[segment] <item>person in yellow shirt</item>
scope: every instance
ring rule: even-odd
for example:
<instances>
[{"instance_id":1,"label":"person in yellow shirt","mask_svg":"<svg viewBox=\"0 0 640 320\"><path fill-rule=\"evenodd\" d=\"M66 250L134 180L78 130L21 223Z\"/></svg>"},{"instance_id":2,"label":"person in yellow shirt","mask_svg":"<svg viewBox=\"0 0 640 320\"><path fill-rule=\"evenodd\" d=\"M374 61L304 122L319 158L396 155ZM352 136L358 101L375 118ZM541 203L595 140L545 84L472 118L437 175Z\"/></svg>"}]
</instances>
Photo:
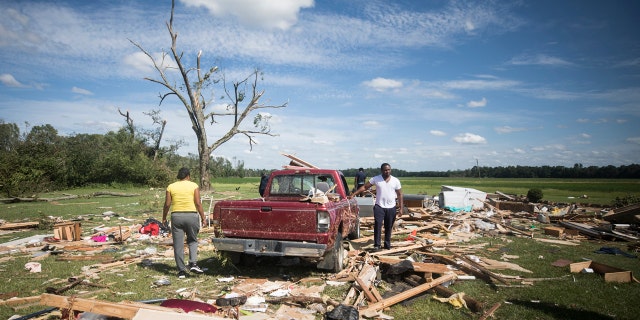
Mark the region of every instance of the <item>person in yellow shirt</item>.
<instances>
[{"instance_id":1,"label":"person in yellow shirt","mask_svg":"<svg viewBox=\"0 0 640 320\"><path fill-rule=\"evenodd\" d=\"M197 266L198 235L201 225L205 225L206 221L200 196L199 187L195 182L190 181L190 170L184 167L179 170L177 177L178 181L172 183L167 187L163 213L162 223L166 225L168 212L171 212L171 229L173 241L174 258L178 269L178 278L184 278L187 276L187 270L193 273L200 274L205 272ZM184 242L186 234L187 244L189 251L189 264L185 266L184 255Z\"/></svg>"}]
</instances>

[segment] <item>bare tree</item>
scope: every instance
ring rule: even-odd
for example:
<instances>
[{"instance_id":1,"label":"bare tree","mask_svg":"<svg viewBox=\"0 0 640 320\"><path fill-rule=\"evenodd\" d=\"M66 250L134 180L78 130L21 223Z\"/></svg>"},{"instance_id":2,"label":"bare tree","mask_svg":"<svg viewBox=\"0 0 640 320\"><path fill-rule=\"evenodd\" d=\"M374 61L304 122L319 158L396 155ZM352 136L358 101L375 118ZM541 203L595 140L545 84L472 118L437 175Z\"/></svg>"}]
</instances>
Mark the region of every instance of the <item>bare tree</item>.
<instances>
[{"instance_id":1,"label":"bare tree","mask_svg":"<svg viewBox=\"0 0 640 320\"><path fill-rule=\"evenodd\" d=\"M145 132L147 136L151 139L154 145L153 146L154 155L153 160L156 161L160 150L160 145L164 132L167 122L167 120L160 118L160 110L151 110L149 113L143 112L143 114L150 116L152 120L154 125L159 125L159 127L154 130L152 130Z\"/></svg>"},{"instance_id":2,"label":"bare tree","mask_svg":"<svg viewBox=\"0 0 640 320\"><path fill-rule=\"evenodd\" d=\"M128 110L127 109L126 114L121 111L119 107L118 110L119 114L126 118L127 128L132 138L133 137L134 137L135 128L133 123L133 119L130 116L130 114Z\"/></svg>"},{"instance_id":3,"label":"bare tree","mask_svg":"<svg viewBox=\"0 0 640 320\"><path fill-rule=\"evenodd\" d=\"M256 110L267 108L281 108L286 107L286 103L281 105L264 105L259 102L265 91L258 89L258 83L261 78L261 72L257 69L244 79L233 83L234 92L232 93L227 90L226 80L222 76L222 82L225 93L225 98L230 100L225 111L221 112L205 110L211 101L206 100L203 95L203 90L219 82L212 77L219 69L215 66L203 73L201 67L201 50L197 55L196 68L188 68L182 63L183 52L178 52L177 45L177 38L178 34L173 28L175 0L173 0L170 19L167 23L168 32L171 38L171 48L170 53L163 51L161 57L155 58L139 44L130 40L139 49L151 60L159 78L153 78L145 77L146 80L162 85L168 92L160 94L160 105L168 96L175 95L185 107L191 121L192 127L197 139L198 147L200 180L200 187L204 190L210 190L209 167L209 160L214 150L238 134L246 136L251 148L255 142L255 135L262 135L277 136L271 133L269 123L269 117L257 112L253 117L253 129L244 129L241 125L246 118L254 114ZM234 116L234 122L227 132L211 144L207 143L206 124L212 125L219 124L217 117ZM178 70L180 78L177 84L171 80L167 72L174 68ZM175 64L172 68L168 63L172 59ZM189 77L195 76L195 82ZM246 93L251 94L248 100Z\"/></svg>"}]
</instances>

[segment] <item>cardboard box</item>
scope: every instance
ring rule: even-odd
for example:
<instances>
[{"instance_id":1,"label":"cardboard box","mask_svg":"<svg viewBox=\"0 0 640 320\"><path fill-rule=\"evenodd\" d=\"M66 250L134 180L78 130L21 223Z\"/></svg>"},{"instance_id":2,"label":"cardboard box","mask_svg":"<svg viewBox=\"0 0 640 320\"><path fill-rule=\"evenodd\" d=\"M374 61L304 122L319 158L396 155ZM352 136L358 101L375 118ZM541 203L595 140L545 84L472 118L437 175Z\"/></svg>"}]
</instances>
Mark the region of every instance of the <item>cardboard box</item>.
<instances>
[{"instance_id":1,"label":"cardboard box","mask_svg":"<svg viewBox=\"0 0 640 320\"><path fill-rule=\"evenodd\" d=\"M543 228L544 232L545 235L548 235L557 237L561 237L564 231L564 228L556 227L547 227Z\"/></svg>"},{"instance_id":2,"label":"cardboard box","mask_svg":"<svg viewBox=\"0 0 640 320\"><path fill-rule=\"evenodd\" d=\"M600 274L604 276L605 282L620 282L624 283L631 282L633 278L631 271L625 270L610 266L599 263L589 260L580 262L570 264L570 272L575 273L579 273L586 269L592 269L596 273Z\"/></svg>"}]
</instances>

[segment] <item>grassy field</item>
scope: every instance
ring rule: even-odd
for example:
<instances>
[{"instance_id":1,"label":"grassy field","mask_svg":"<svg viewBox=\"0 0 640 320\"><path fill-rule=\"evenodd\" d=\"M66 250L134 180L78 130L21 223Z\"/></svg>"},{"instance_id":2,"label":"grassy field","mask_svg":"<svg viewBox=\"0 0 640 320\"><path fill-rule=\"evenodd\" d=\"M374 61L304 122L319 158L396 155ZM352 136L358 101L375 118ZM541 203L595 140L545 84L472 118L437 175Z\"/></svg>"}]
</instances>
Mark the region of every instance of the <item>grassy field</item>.
<instances>
[{"instance_id":1,"label":"grassy field","mask_svg":"<svg viewBox=\"0 0 640 320\"><path fill-rule=\"evenodd\" d=\"M582 241L580 246L567 246L537 242L529 238L510 236L478 237L469 243L460 243L459 246L478 245L476 254L497 260L504 254L517 257L511 261L533 272L500 271L504 274L521 275L526 278L547 278L552 280L535 281L533 285L513 285L509 287L492 287L482 280L458 281L449 288L482 302L487 309L497 303L502 304L495 314L497 319L635 319L640 312L640 288L637 283L623 284L605 283L601 276L593 274L570 274L567 268L554 267L550 264L559 259L578 261L587 258L640 274L638 259L617 255L602 255L593 252L602 247L613 247L628 252L627 243L595 240ZM282 278L285 274L293 279L326 276L311 266L279 266L268 261L254 266L236 268L217 254L210 244L211 233L201 233L200 265L209 269L203 276L179 280L175 276L173 257L160 254L152 258L152 264L137 263L102 272L92 283L108 286L109 290L80 286L63 293L67 295L77 295L87 291L96 291L90 297L111 301L177 298L181 289L193 290L201 299L214 298L228 290L230 285L214 280L222 276ZM68 194L80 195L77 199L54 202L42 202L7 204L0 204L0 219L12 222L46 220L50 217L82 220L83 235L89 235L93 227L125 225L142 222L150 217L160 219L164 193L162 189L139 188L120 186L114 187L79 189L40 195L44 198L59 197ZM487 192L499 191L510 194L525 194L531 188L543 189L544 200L560 202L587 202L608 205L617 197L629 195L640 196L640 180L474 179L446 179L402 178L404 193L436 195L442 185L471 187ZM31 274L23 268L25 264L33 259L33 252L4 252L0 256L0 269L6 281L0 282L0 294L6 297L16 293L19 297L35 296L45 292L47 287L61 287L68 284L67 279L82 274L82 270L100 261L59 261L54 255L41 260L42 273ZM433 300L429 294L396 306L384 312L398 319L477 319L480 315ZM214 179L214 199L229 198L233 199L256 198L259 178ZM150 250L165 253L171 248L167 244L156 240L144 240L109 246L96 255L110 255L115 259L134 257ZM0 233L0 244L34 235L50 234L52 229ZM15 309L0 305L0 320L16 314L24 315L47 308L39 305ZM324 294L341 301L349 286L327 287ZM96 191L107 191L136 194L130 197L90 196ZM392 285L383 281L379 289L383 292L391 290ZM159 286L154 284L158 279L170 279L170 284ZM111 210L117 215L108 219L102 214ZM537 224L536 237L545 237L540 231L542 224ZM586 193L588 199L577 199Z\"/></svg>"}]
</instances>

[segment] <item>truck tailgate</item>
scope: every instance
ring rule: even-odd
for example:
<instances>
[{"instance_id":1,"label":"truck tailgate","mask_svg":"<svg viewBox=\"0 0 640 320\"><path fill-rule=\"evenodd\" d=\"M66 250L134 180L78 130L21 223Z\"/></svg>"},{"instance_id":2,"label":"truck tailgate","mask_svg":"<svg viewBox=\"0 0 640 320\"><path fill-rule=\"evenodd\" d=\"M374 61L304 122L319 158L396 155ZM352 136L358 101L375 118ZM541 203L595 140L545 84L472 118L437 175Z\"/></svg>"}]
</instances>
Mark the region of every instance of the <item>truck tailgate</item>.
<instances>
[{"instance_id":1,"label":"truck tailgate","mask_svg":"<svg viewBox=\"0 0 640 320\"><path fill-rule=\"evenodd\" d=\"M252 201L233 201L228 204L224 202L218 204L220 211L220 225L225 237L238 238L273 239L317 242L318 238L316 211L316 204L300 202L294 202L295 206L291 206L291 202L267 201Z\"/></svg>"}]
</instances>

